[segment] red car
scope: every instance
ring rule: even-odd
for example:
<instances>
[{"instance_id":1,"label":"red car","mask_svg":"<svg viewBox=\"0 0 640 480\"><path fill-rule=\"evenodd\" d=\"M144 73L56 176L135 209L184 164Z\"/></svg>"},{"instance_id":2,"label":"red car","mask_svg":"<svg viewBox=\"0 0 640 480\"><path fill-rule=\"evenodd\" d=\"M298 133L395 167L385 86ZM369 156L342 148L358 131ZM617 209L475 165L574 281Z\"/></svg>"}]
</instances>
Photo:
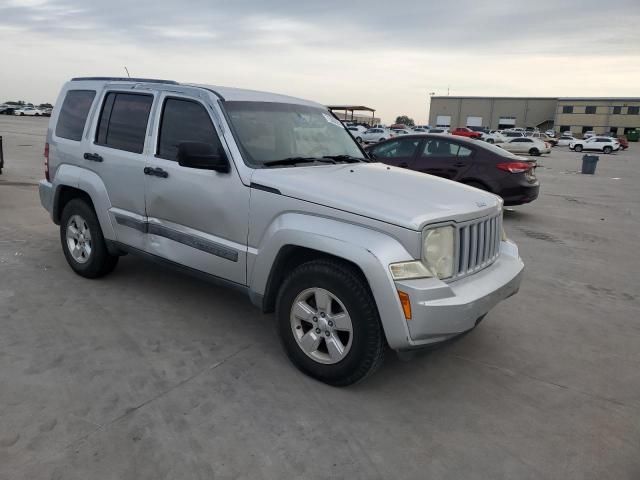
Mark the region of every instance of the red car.
<instances>
[{"instance_id":1,"label":"red car","mask_svg":"<svg viewBox=\"0 0 640 480\"><path fill-rule=\"evenodd\" d=\"M453 135L462 136L470 138L477 139L481 138L481 133L470 129L471 128L463 127L459 127L461 128L456 128L451 132Z\"/></svg>"}]
</instances>

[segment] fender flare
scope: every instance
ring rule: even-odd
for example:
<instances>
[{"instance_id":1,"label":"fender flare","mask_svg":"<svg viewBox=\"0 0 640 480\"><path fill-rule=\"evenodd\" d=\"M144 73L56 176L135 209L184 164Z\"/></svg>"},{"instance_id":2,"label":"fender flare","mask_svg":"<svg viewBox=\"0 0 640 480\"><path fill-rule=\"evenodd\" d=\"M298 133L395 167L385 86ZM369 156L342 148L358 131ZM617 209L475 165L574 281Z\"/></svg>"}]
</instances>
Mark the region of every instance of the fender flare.
<instances>
[{"instance_id":1,"label":"fender flare","mask_svg":"<svg viewBox=\"0 0 640 480\"><path fill-rule=\"evenodd\" d=\"M406 344L410 335L395 286L388 267L390 263L413 260L412 256L398 240L387 234L377 230L325 217L300 213L288 212L279 216L269 225L262 238L258 248L249 247L247 268L250 292L258 297L264 295L276 259L283 248L293 246L308 248L346 260L358 266L364 275L374 297L388 343L393 348Z\"/></svg>"},{"instance_id":2,"label":"fender flare","mask_svg":"<svg viewBox=\"0 0 640 480\"><path fill-rule=\"evenodd\" d=\"M67 164L63 164L56 170L54 183L55 187L53 206L53 213L58 211L61 192L65 186L72 187L84 192L89 196L92 202L105 239L112 240L116 240L116 234L108 212L112 206L107 191L106 187L100 178L96 173L86 169Z\"/></svg>"}]
</instances>

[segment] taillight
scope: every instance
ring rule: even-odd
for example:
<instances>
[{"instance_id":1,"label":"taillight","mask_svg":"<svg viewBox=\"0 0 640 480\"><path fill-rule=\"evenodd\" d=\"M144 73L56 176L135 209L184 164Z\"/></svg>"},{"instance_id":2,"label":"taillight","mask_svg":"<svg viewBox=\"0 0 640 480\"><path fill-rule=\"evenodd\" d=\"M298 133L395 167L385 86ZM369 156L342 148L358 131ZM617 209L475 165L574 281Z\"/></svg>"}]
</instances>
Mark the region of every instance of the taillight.
<instances>
[{"instance_id":1,"label":"taillight","mask_svg":"<svg viewBox=\"0 0 640 480\"><path fill-rule=\"evenodd\" d=\"M521 173L525 172L529 170L533 167L530 163L524 162L509 162L507 163L501 163L496 165L497 168L510 173Z\"/></svg>"},{"instance_id":2,"label":"taillight","mask_svg":"<svg viewBox=\"0 0 640 480\"><path fill-rule=\"evenodd\" d=\"M44 155L45 161L44 160L45 173L45 177L47 181L50 181L49 166L49 144L45 143L44 151Z\"/></svg>"}]
</instances>

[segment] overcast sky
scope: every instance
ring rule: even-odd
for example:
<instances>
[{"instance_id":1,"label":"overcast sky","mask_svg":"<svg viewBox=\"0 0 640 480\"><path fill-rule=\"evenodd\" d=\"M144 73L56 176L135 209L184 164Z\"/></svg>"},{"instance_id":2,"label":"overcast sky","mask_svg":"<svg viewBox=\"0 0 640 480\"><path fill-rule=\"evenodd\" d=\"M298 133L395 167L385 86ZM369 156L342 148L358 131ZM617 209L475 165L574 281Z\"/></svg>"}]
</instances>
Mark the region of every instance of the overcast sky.
<instances>
[{"instance_id":1,"label":"overcast sky","mask_svg":"<svg viewBox=\"0 0 640 480\"><path fill-rule=\"evenodd\" d=\"M488 1L370 0L222 0L0 0L0 101L22 99L36 103L54 102L61 84L72 76L123 75L126 64L132 76L161 78L272 91L311 99L326 104L343 103L371 105L388 123L401 113L410 115L419 123L426 123L429 92L445 95L449 86L451 95L610 96L640 96L640 10L638 0L607 1L571 0Z\"/></svg>"}]
</instances>

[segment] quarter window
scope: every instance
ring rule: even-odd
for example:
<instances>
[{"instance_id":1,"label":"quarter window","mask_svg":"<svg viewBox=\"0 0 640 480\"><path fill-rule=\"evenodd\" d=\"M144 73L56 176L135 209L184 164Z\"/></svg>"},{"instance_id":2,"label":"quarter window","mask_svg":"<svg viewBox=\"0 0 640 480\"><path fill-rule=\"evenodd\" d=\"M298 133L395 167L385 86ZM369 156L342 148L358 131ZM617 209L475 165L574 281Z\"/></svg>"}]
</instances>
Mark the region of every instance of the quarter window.
<instances>
[{"instance_id":1,"label":"quarter window","mask_svg":"<svg viewBox=\"0 0 640 480\"><path fill-rule=\"evenodd\" d=\"M65 138L70 140L79 141L81 140L87 117L95 96L96 92L92 90L70 90L67 93L61 108L56 127L55 133L57 137Z\"/></svg>"},{"instance_id":2,"label":"quarter window","mask_svg":"<svg viewBox=\"0 0 640 480\"><path fill-rule=\"evenodd\" d=\"M197 142L213 145L215 151L222 146L209 116L203 105L197 102L182 99L168 98L164 104L159 135L157 156L165 159L177 161L178 145L183 142Z\"/></svg>"},{"instance_id":3,"label":"quarter window","mask_svg":"<svg viewBox=\"0 0 640 480\"><path fill-rule=\"evenodd\" d=\"M149 115L153 100L153 95L111 92L106 95L101 114L96 137L96 143L102 145L116 149L142 154Z\"/></svg>"}]
</instances>

